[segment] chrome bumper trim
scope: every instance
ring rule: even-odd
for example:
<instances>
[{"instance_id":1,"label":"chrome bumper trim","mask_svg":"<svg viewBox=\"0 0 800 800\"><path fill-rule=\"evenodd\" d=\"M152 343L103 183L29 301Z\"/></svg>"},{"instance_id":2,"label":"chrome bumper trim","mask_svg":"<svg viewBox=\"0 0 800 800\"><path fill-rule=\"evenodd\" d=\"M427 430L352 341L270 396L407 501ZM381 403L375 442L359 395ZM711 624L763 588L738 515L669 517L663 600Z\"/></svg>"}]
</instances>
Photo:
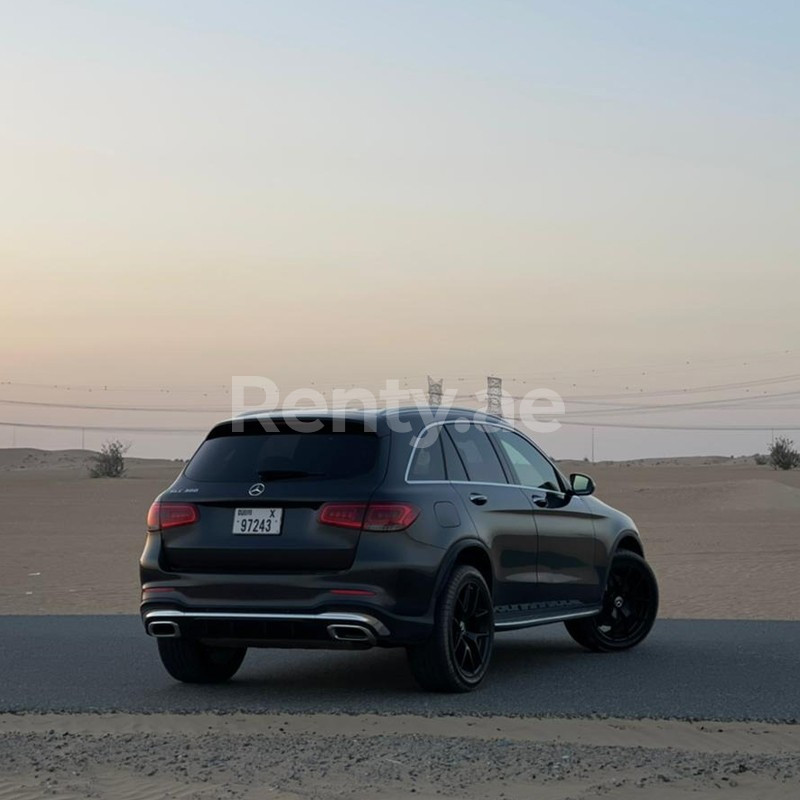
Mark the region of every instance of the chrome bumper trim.
<instances>
[{"instance_id":1,"label":"chrome bumper trim","mask_svg":"<svg viewBox=\"0 0 800 800\"><path fill-rule=\"evenodd\" d=\"M317 621L328 625L338 623L357 623L369 626L380 636L390 636L390 631L381 621L372 616L364 614L351 612L327 612L316 614L292 613L201 612L170 610L150 610L144 614L145 625L153 620L182 619L214 619L282 621Z\"/></svg>"}]
</instances>

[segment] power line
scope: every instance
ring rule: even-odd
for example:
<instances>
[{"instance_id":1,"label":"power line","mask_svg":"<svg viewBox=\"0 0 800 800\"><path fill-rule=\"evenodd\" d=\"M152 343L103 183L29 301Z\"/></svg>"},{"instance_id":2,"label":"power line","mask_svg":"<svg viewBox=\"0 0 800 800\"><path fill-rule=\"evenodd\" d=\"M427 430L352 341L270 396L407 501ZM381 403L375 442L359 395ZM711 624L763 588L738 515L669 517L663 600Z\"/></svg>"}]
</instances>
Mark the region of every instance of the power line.
<instances>
[{"instance_id":1,"label":"power line","mask_svg":"<svg viewBox=\"0 0 800 800\"><path fill-rule=\"evenodd\" d=\"M698 400L687 402L644 405L632 403L616 404L577 398L564 397L566 404L590 406L585 410L569 411L567 416L635 414L709 409L770 411L777 410L798 410L798 406L788 406L768 405L772 400L800 396L800 390L759 395L751 395L711 400ZM229 414L234 412L231 406L196 406L190 407L164 406L112 405L83 403L70 403L7 399L0 398L0 405L69 410L153 413ZM428 400L431 405L439 405L442 397L442 382L430 381L428 389ZM519 400L527 399L521 395L508 395L508 399ZM494 403L499 403L500 394L495 388ZM762 405L741 406L742 403L758 403ZM491 406L494 394L487 392ZM472 399L465 397L462 401Z\"/></svg>"},{"instance_id":2,"label":"power line","mask_svg":"<svg viewBox=\"0 0 800 800\"><path fill-rule=\"evenodd\" d=\"M766 431L778 430L785 431L793 431L800 430L800 425L698 425L694 424L680 425L613 422L579 421L553 417L554 420L565 426L597 427L627 429L658 430L685 431ZM516 416L511 419L520 422L525 422L520 417Z\"/></svg>"},{"instance_id":3,"label":"power line","mask_svg":"<svg viewBox=\"0 0 800 800\"><path fill-rule=\"evenodd\" d=\"M795 373L788 375L776 376L757 380L690 387L682 387L667 389L635 392L631 391L590 395L578 395L569 399L590 401L595 400L623 399L635 397L651 397L692 394L702 394L727 391L738 389L758 388L764 386L800 381L800 373Z\"/></svg>"},{"instance_id":4,"label":"power line","mask_svg":"<svg viewBox=\"0 0 800 800\"><path fill-rule=\"evenodd\" d=\"M783 350L755 352L739 354L732 356L703 359L692 358L674 362L619 365L609 365L544 371L540 374L545 377L584 375L596 375L601 373L650 372L649 373L705 370L712 369L712 365L718 365L722 369L734 367L750 366L756 363L796 358L800 355L800 351L788 349ZM505 379L512 382L522 381L521 379L513 377Z\"/></svg>"},{"instance_id":5,"label":"power line","mask_svg":"<svg viewBox=\"0 0 800 800\"><path fill-rule=\"evenodd\" d=\"M134 406L64 403L7 399L0 399L0 404L11 405L65 409L142 412L156 412L160 413L167 412L194 413L223 413L231 411L231 406L209 407L175 407L163 406L159 407L151 406Z\"/></svg>"},{"instance_id":6,"label":"power line","mask_svg":"<svg viewBox=\"0 0 800 800\"><path fill-rule=\"evenodd\" d=\"M736 425L658 424L573 420L554 417L561 425L570 426L627 429L686 431L800 431L800 425ZM139 427L108 425L64 425L48 423L31 423L7 421L0 421L0 427L77 431L89 430L106 432L152 434L193 435L206 435L208 428L197 429L187 428L153 427ZM519 416L511 416L511 421L524 422Z\"/></svg>"},{"instance_id":7,"label":"power line","mask_svg":"<svg viewBox=\"0 0 800 800\"><path fill-rule=\"evenodd\" d=\"M678 361L654 362L625 365L606 365L591 367L584 367L542 372L537 379L601 374L650 371L691 372L700 369L708 370L713 364L725 368L759 365L771 361L800 358L800 350L784 349L746 353L729 356L700 359L694 358ZM230 384L190 384L167 387L159 385L83 384L62 384L50 382L31 382L6 380L0 382L0 386L39 389L52 389L72 391L109 392L123 391L136 392L154 392L163 394L204 393L230 390ZM445 376L445 380L462 381L469 379L481 380L484 376L477 373L471 375ZM335 386L340 385L335 381L308 381L311 386ZM527 383L531 378L511 377L505 376L506 382ZM400 380L425 379L424 375L397 376ZM351 382L347 382L351 386L356 386Z\"/></svg>"},{"instance_id":8,"label":"power line","mask_svg":"<svg viewBox=\"0 0 800 800\"><path fill-rule=\"evenodd\" d=\"M114 384L74 384L14 381L10 380L0 380L0 387L5 386L17 388L22 388L97 393L123 392L140 393L175 394L201 394L205 395L220 392L230 395L231 383L215 384L192 384L165 386L162 384L158 385ZM368 381L351 380L347 381L327 381L312 380L306 381L305 385L315 388L355 388L360 383L369 383L375 380ZM401 381L421 380L426 376L415 374L409 375L392 376ZM293 385L299 385L296 380Z\"/></svg>"},{"instance_id":9,"label":"power line","mask_svg":"<svg viewBox=\"0 0 800 800\"><path fill-rule=\"evenodd\" d=\"M26 428L75 431L86 430L92 430L108 432L131 433L176 434L204 434L208 433L208 428L198 429L188 429L164 427L135 427L111 425L66 425L47 423L33 423L6 421L0 421L0 426L15 428Z\"/></svg>"},{"instance_id":10,"label":"power line","mask_svg":"<svg viewBox=\"0 0 800 800\"><path fill-rule=\"evenodd\" d=\"M612 400L639 399L674 396L686 396L731 391L737 389L747 390L800 381L800 373L791 373L762 379L644 391L629 391L596 394L564 395L563 400L577 404L603 405ZM125 411L181 412L216 413L229 410L230 406L165 406L125 405L94 403L77 403L10 398L0 399L0 403L11 405L23 405L56 408L68 408L94 410ZM766 395L758 399L763 399L800 394L800 390ZM444 379L435 382L428 376L428 390L443 386ZM343 386L337 387L332 384L314 384L312 381L311 386L319 390L324 386L335 388L346 388ZM54 385L29 385L63 390L70 388ZM27 385L0 381L0 386L20 386ZM729 400L753 399L752 395L748 398L729 398ZM174 390L162 390L167 395ZM521 396L513 395L516 400ZM502 379L489 379L499 381Z\"/></svg>"},{"instance_id":11,"label":"power line","mask_svg":"<svg viewBox=\"0 0 800 800\"><path fill-rule=\"evenodd\" d=\"M800 396L800 391L777 393L756 398L749 396L714 400L696 401L681 403L646 405L625 404L615 406L611 405L582 411L570 412L570 415L584 416L589 415L604 415L633 414L696 410L743 410L739 403L746 402L752 402L757 399L761 401L766 401L776 398ZM768 406L752 407L748 410L765 411L773 410ZM587 401L585 405L595 405Z\"/></svg>"}]
</instances>

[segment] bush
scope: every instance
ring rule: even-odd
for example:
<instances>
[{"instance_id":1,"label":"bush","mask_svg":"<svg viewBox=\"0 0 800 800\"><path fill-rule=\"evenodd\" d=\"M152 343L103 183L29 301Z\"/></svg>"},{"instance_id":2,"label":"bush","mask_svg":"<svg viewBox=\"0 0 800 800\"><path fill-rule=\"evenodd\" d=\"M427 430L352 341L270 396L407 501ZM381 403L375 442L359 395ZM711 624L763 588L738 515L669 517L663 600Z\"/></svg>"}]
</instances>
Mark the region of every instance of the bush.
<instances>
[{"instance_id":1,"label":"bush","mask_svg":"<svg viewBox=\"0 0 800 800\"><path fill-rule=\"evenodd\" d=\"M755 454L753 458L754 458L755 464L760 466L764 466L770 463L770 456L763 454Z\"/></svg>"},{"instance_id":2,"label":"bush","mask_svg":"<svg viewBox=\"0 0 800 800\"><path fill-rule=\"evenodd\" d=\"M93 454L89 468L91 478L109 477L114 478L124 477L125 467L124 455L131 446L118 440L109 440L103 444L99 453Z\"/></svg>"},{"instance_id":3,"label":"bush","mask_svg":"<svg viewBox=\"0 0 800 800\"><path fill-rule=\"evenodd\" d=\"M789 470L800 466L800 452L794 449L793 445L793 441L785 437L778 437L774 441L770 448L769 456L769 460L774 469Z\"/></svg>"}]
</instances>

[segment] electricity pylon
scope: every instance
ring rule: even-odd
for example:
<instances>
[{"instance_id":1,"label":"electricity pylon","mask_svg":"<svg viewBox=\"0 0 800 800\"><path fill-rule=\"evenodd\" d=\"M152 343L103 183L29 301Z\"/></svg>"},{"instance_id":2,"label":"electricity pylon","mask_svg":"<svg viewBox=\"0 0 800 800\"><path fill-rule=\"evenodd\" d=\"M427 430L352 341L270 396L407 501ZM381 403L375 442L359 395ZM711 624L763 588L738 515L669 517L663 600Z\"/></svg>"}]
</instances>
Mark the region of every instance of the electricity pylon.
<instances>
[{"instance_id":1,"label":"electricity pylon","mask_svg":"<svg viewBox=\"0 0 800 800\"><path fill-rule=\"evenodd\" d=\"M428 404L433 407L441 405L442 395L443 379L440 379L438 382L433 380L429 375L428 378Z\"/></svg>"},{"instance_id":2,"label":"electricity pylon","mask_svg":"<svg viewBox=\"0 0 800 800\"><path fill-rule=\"evenodd\" d=\"M490 377L487 377L487 413L493 415L502 417L502 378Z\"/></svg>"}]
</instances>

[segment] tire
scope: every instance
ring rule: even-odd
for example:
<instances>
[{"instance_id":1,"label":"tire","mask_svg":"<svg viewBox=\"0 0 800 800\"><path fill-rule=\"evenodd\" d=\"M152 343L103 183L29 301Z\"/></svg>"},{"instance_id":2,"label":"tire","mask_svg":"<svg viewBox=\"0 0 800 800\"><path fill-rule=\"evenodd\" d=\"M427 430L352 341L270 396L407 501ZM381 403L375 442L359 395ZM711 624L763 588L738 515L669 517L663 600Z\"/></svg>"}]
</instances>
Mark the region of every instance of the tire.
<instances>
[{"instance_id":1,"label":"tire","mask_svg":"<svg viewBox=\"0 0 800 800\"><path fill-rule=\"evenodd\" d=\"M566 629L578 644L597 652L609 652L625 650L634 647L646 638L653 626L657 615L659 596L657 581L651 568L641 556L627 551L620 551L614 556L609 571L602 610L597 616L565 622Z\"/></svg>"},{"instance_id":2,"label":"tire","mask_svg":"<svg viewBox=\"0 0 800 800\"><path fill-rule=\"evenodd\" d=\"M487 671L492 653L494 637L494 619L492 597L484 578L477 569L469 566L457 566L451 575L438 600L433 632L425 643L407 648L408 661L413 675L419 685L429 691L454 693L471 691L481 683Z\"/></svg>"},{"instance_id":3,"label":"tire","mask_svg":"<svg viewBox=\"0 0 800 800\"><path fill-rule=\"evenodd\" d=\"M240 667L246 653L247 647L212 647L191 639L175 638L163 638L157 640L160 658L167 672L177 680L188 683L221 683L231 678Z\"/></svg>"}]
</instances>

